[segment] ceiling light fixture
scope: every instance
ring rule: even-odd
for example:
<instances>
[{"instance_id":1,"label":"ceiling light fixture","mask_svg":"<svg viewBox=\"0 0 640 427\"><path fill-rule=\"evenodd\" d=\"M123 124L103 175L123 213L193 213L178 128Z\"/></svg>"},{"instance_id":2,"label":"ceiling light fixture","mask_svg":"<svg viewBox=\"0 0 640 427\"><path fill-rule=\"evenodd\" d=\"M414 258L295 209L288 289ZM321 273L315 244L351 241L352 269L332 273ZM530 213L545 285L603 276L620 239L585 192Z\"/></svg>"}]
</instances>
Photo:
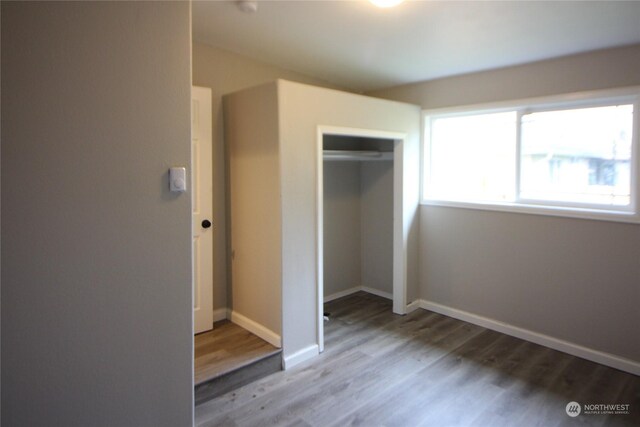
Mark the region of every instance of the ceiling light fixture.
<instances>
[{"instance_id":1,"label":"ceiling light fixture","mask_svg":"<svg viewBox=\"0 0 640 427\"><path fill-rule=\"evenodd\" d=\"M380 8L390 8L398 5L404 1L405 0L369 0L369 2Z\"/></svg>"}]
</instances>

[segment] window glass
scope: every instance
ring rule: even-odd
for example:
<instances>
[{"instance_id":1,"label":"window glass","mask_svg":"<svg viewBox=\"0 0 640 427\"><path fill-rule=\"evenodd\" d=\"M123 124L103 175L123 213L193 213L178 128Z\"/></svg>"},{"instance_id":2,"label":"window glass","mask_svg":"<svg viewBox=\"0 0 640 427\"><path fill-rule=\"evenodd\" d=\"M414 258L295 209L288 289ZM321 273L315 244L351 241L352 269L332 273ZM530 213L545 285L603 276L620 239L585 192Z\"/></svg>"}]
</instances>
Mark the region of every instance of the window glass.
<instances>
[{"instance_id":1,"label":"window glass","mask_svg":"<svg viewBox=\"0 0 640 427\"><path fill-rule=\"evenodd\" d=\"M621 105L556 111L539 112L522 115L520 181L520 199L526 199L596 205L629 206L631 199L631 177L630 172L632 139L633 105Z\"/></svg>"},{"instance_id":2,"label":"window glass","mask_svg":"<svg viewBox=\"0 0 640 427\"><path fill-rule=\"evenodd\" d=\"M491 105L466 109L433 111L425 113L425 123L422 196L425 203L478 209L499 210L640 223L640 203L637 199L640 186L637 127L639 123L640 88L548 98Z\"/></svg>"},{"instance_id":3,"label":"window glass","mask_svg":"<svg viewBox=\"0 0 640 427\"><path fill-rule=\"evenodd\" d=\"M514 137L516 129L516 112L500 113L434 118L431 122L429 179L425 184L427 196L436 199L451 200L494 201L512 201L515 195L515 150Z\"/></svg>"}]
</instances>

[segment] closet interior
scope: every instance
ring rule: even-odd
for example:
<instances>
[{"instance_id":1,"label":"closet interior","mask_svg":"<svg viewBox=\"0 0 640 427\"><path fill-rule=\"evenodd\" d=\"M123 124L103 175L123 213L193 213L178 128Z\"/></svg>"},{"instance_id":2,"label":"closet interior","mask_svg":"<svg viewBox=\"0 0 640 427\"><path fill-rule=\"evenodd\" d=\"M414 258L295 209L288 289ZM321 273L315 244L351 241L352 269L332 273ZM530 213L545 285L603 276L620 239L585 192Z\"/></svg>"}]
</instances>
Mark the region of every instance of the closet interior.
<instances>
[{"instance_id":1,"label":"closet interior","mask_svg":"<svg viewBox=\"0 0 640 427\"><path fill-rule=\"evenodd\" d=\"M325 303L355 292L363 291L391 299L393 294L393 244L394 164L393 160L395 141L390 139L333 135L323 135L323 290ZM330 320L331 313L325 311Z\"/></svg>"}]
</instances>

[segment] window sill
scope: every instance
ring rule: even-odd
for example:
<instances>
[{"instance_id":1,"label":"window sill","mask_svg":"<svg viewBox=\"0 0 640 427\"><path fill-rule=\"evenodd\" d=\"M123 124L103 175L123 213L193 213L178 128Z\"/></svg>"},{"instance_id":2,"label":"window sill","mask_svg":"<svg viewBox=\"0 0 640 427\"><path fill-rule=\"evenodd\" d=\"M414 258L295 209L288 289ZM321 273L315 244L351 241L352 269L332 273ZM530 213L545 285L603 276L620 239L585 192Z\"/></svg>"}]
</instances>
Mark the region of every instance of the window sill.
<instances>
[{"instance_id":1,"label":"window sill","mask_svg":"<svg viewBox=\"0 0 640 427\"><path fill-rule=\"evenodd\" d=\"M424 199L419 203L424 206L434 206L502 212L527 214L570 218L594 220L637 224L640 223L640 217L637 213L633 212L614 211L608 210L560 207L504 202L505 203L487 202L468 202Z\"/></svg>"}]
</instances>

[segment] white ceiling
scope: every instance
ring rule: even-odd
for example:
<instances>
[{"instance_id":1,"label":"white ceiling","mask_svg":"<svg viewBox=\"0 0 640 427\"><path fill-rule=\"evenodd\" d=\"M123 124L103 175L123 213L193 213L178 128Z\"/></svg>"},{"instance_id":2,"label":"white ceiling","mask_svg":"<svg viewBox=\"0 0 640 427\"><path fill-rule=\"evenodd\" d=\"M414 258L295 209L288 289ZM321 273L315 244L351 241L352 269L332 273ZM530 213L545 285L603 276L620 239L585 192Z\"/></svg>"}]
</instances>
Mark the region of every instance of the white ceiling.
<instances>
[{"instance_id":1,"label":"white ceiling","mask_svg":"<svg viewBox=\"0 0 640 427\"><path fill-rule=\"evenodd\" d=\"M193 33L196 40L331 82L353 90L364 91L396 85L512 65L609 47L640 43L640 2L586 1L409 1L391 9L378 9L366 1L261 1L255 14L242 13L233 1L193 1Z\"/></svg>"}]
</instances>

